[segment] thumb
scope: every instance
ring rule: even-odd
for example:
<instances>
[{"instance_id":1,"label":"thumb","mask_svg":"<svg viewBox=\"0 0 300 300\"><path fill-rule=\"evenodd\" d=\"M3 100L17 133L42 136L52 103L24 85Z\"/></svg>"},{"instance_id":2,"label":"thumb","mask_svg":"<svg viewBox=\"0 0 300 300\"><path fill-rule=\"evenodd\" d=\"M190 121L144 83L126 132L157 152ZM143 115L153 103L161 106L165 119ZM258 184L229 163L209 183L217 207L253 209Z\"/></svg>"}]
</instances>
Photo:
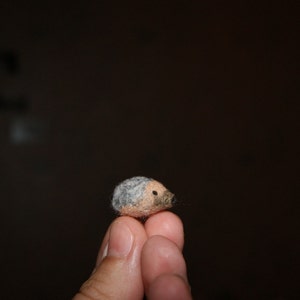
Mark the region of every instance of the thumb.
<instances>
[{"instance_id":1,"label":"thumb","mask_svg":"<svg viewBox=\"0 0 300 300\"><path fill-rule=\"evenodd\" d=\"M120 217L115 220L109 228L100 251L95 270L91 276L82 286L78 294L72 300L95 300L99 299L103 300L134 299L141 299L144 293L141 272L140 258L143 245L146 240L146 233L142 225L135 219L128 217Z\"/></svg>"}]
</instances>

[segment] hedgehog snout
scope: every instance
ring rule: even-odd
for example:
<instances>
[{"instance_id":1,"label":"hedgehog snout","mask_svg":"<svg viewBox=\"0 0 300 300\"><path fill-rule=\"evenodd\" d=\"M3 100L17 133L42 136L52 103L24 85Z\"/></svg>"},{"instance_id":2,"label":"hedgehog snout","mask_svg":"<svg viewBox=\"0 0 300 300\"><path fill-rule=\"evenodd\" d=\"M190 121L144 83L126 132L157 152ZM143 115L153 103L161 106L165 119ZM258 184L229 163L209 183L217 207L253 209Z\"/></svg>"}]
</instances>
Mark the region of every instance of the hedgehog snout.
<instances>
[{"instance_id":1,"label":"hedgehog snout","mask_svg":"<svg viewBox=\"0 0 300 300\"><path fill-rule=\"evenodd\" d=\"M166 190L163 195L162 197L162 201L161 201L164 205L168 206L172 206L173 202L174 194L167 190Z\"/></svg>"}]
</instances>

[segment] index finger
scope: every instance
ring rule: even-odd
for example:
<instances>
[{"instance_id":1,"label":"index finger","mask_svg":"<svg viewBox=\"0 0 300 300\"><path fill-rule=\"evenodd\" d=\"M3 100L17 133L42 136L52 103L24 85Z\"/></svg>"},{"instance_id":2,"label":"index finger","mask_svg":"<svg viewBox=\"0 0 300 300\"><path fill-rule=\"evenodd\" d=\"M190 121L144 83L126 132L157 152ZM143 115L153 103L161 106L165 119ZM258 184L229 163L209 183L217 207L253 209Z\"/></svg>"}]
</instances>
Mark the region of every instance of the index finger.
<instances>
[{"instance_id":1,"label":"index finger","mask_svg":"<svg viewBox=\"0 0 300 300\"><path fill-rule=\"evenodd\" d=\"M176 244L181 251L183 249L184 241L184 233L183 224L181 220L178 216L173 213L169 211L163 211L153 215L149 217L145 224L145 229L148 236L149 237L156 235L164 236Z\"/></svg>"}]
</instances>

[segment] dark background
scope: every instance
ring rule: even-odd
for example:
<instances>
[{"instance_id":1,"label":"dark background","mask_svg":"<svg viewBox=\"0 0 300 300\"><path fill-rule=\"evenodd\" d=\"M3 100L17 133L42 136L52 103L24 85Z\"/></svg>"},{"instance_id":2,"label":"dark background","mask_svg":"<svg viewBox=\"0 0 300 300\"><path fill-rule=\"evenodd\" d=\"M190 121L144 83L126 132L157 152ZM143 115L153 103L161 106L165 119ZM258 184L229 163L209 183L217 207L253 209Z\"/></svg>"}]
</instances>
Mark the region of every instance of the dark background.
<instances>
[{"instance_id":1,"label":"dark background","mask_svg":"<svg viewBox=\"0 0 300 300\"><path fill-rule=\"evenodd\" d=\"M135 175L150 176L162 182L177 195L179 202L174 210L182 219L185 225L186 241L184 252L195 299L272 299L276 300L299 299L298 257L299 251L298 234L299 200L296 196L296 185L299 181L299 174L296 170L299 155L297 119L298 110L296 59L300 50L295 46L298 35L296 6L289 1L79 1L0 1L0 129L1 265L1 299L70 299L92 271L100 242L107 227L115 216L109 202L114 186L122 180Z\"/></svg>"}]
</instances>

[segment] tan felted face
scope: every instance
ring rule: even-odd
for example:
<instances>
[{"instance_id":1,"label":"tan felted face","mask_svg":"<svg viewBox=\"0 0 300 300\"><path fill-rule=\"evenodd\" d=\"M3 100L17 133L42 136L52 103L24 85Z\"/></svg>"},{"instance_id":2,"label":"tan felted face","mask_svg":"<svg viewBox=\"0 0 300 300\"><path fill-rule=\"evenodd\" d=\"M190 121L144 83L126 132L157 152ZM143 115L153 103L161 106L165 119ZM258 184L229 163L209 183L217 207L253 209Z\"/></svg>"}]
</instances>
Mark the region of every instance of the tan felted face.
<instances>
[{"instance_id":1,"label":"tan felted face","mask_svg":"<svg viewBox=\"0 0 300 300\"><path fill-rule=\"evenodd\" d=\"M151 180L146 184L142 198L133 205L127 205L123 207L120 211L121 215L127 215L135 217L141 217L148 216L159 211L172 207L172 203L175 195L165 188L162 184L155 180Z\"/></svg>"}]
</instances>

